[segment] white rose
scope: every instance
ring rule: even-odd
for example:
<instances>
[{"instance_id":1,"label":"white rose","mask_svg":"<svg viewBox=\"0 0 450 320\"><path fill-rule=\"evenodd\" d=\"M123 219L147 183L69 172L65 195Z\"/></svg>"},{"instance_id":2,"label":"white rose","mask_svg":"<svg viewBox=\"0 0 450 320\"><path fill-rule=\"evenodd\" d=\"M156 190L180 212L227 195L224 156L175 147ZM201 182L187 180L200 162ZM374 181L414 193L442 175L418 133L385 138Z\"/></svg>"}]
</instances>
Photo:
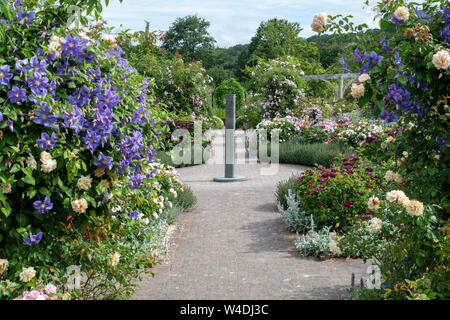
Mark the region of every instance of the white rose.
<instances>
[{"instance_id":1,"label":"white rose","mask_svg":"<svg viewBox=\"0 0 450 320\"><path fill-rule=\"evenodd\" d=\"M449 68L450 62L450 55L448 51L446 50L441 50L434 54L432 60L432 61L434 65L437 69L441 69L445 70Z\"/></svg>"},{"instance_id":2,"label":"white rose","mask_svg":"<svg viewBox=\"0 0 450 320\"><path fill-rule=\"evenodd\" d=\"M83 213L87 208L88 206L87 201L83 198L76 200L72 202L71 201L72 208L75 212L79 213Z\"/></svg>"},{"instance_id":3,"label":"white rose","mask_svg":"<svg viewBox=\"0 0 450 320\"><path fill-rule=\"evenodd\" d=\"M358 78L358 81L362 83L370 79L370 77L367 73L363 73L365 74L361 74Z\"/></svg>"},{"instance_id":4,"label":"white rose","mask_svg":"<svg viewBox=\"0 0 450 320\"><path fill-rule=\"evenodd\" d=\"M31 156L27 158L26 162L28 167L29 167L33 170L35 170L37 167L37 163L35 159L33 159L35 158Z\"/></svg>"},{"instance_id":5,"label":"white rose","mask_svg":"<svg viewBox=\"0 0 450 320\"><path fill-rule=\"evenodd\" d=\"M9 265L9 264L8 260L4 259L0 259L0 276L6 271Z\"/></svg>"},{"instance_id":6,"label":"white rose","mask_svg":"<svg viewBox=\"0 0 450 320\"><path fill-rule=\"evenodd\" d=\"M31 281L35 276L36 272L33 267L28 267L30 268L23 268L23 269L19 276L21 281L27 283Z\"/></svg>"},{"instance_id":7,"label":"white rose","mask_svg":"<svg viewBox=\"0 0 450 320\"><path fill-rule=\"evenodd\" d=\"M111 266L115 266L119 263L120 259L120 253L116 252L111 256Z\"/></svg>"},{"instance_id":8,"label":"white rose","mask_svg":"<svg viewBox=\"0 0 450 320\"><path fill-rule=\"evenodd\" d=\"M370 227L373 231L377 231L381 230L382 226L382 220L378 218L375 217L370 220Z\"/></svg>"},{"instance_id":9,"label":"white rose","mask_svg":"<svg viewBox=\"0 0 450 320\"><path fill-rule=\"evenodd\" d=\"M404 206L409 202L409 198L407 197L403 191L399 190L395 190L388 192L386 195L386 199L391 202L396 202L396 203Z\"/></svg>"},{"instance_id":10,"label":"white rose","mask_svg":"<svg viewBox=\"0 0 450 320\"><path fill-rule=\"evenodd\" d=\"M351 94L353 98L358 99L363 96L364 96L365 91L364 86L363 84L352 83L351 90Z\"/></svg>"},{"instance_id":11,"label":"white rose","mask_svg":"<svg viewBox=\"0 0 450 320\"><path fill-rule=\"evenodd\" d=\"M88 176L81 176L78 181L76 185L77 187L78 188L82 190L88 190L91 186L92 179Z\"/></svg>"},{"instance_id":12,"label":"white rose","mask_svg":"<svg viewBox=\"0 0 450 320\"><path fill-rule=\"evenodd\" d=\"M379 209L380 205L380 200L376 197L373 196L369 198L368 203L368 208L371 210L375 210Z\"/></svg>"},{"instance_id":13,"label":"white rose","mask_svg":"<svg viewBox=\"0 0 450 320\"><path fill-rule=\"evenodd\" d=\"M394 16L399 19L403 21L405 21L409 19L409 14L410 16L409 9L406 7L402 6L398 8L397 8L394 13Z\"/></svg>"},{"instance_id":14,"label":"white rose","mask_svg":"<svg viewBox=\"0 0 450 320\"><path fill-rule=\"evenodd\" d=\"M411 215L415 216L419 216L423 214L423 210L424 208L422 203L418 201L414 200L412 201L408 201L406 205L405 206L407 212Z\"/></svg>"}]
</instances>

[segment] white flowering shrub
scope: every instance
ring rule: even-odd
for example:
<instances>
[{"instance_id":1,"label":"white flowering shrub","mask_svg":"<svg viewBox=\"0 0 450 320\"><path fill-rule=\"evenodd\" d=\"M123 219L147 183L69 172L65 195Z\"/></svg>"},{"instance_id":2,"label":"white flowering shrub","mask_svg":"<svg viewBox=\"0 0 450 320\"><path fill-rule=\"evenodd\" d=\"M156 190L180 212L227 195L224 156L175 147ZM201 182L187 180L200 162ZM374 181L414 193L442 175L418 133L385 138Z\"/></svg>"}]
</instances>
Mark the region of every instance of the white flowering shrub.
<instances>
[{"instance_id":1,"label":"white flowering shrub","mask_svg":"<svg viewBox=\"0 0 450 320\"><path fill-rule=\"evenodd\" d=\"M331 227L325 227L318 231L318 232L314 230L313 226L311 230L307 233L300 236L297 234L295 245L301 256L313 256L317 257L328 256L338 256L342 253L339 247L339 239L336 234L330 231Z\"/></svg>"}]
</instances>

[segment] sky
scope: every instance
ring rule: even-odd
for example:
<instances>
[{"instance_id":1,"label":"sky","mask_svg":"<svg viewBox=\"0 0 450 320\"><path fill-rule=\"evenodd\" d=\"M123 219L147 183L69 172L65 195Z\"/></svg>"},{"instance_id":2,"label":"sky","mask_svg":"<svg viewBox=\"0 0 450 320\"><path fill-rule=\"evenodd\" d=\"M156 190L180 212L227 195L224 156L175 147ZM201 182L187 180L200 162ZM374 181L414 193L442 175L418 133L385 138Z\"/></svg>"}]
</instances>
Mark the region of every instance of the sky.
<instances>
[{"instance_id":1,"label":"sky","mask_svg":"<svg viewBox=\"0 0 450 320\"><path fill-rule=\"evenodd\" d=\"M123 0L123 4L116 0L110 0L109 6L104 10L103 15L109 26L134 31L145 30L145 21L150 21L150 30L160 30L167 31L176 18L196 14L210 22L209 33L215 38L217 46L225 48L238 44L248 43L256 31L260 23L276 17L280 19L285 19L291 22L298 22L303 29L299 35L306 38L315 34L310 27L313 17L316 13L323 12L332 15L341 14L354 16L354 22L358 24L363 23L375 26L370 8L365 7L362 0L218 0Z\"/></svg>"}]
</instances>

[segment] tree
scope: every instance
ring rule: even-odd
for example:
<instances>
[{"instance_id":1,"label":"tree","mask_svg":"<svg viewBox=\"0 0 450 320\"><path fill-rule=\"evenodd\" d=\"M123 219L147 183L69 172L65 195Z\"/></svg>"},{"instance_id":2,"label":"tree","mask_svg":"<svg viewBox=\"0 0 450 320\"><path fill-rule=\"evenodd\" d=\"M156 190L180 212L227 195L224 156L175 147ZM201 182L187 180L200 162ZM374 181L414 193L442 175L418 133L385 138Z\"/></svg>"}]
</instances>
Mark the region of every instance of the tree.
<instances>
[{"instance_id":1,"label":"tree","mask_svg":"<svg viewBox=\"0 0 450 320\"><path fill-rule=\"evenodd\" d=\"M212 60L210 58L215 41L213 37L212 38L207 30L210 25L208 21L195 15L189 15L182 18L177 18L171 26L166 34L166 39L163 44L166 50L174 53L178 51L184 58L187 63L193 60Z\"/></svg>"},{"instance_id":2,"label":"tree","mask_svg":"<svg viewBox=\"0 0 450 320\"><path fill-rule=\"evenodd\" d=\"M300 37L299 34L302 29L298 23L294 22L290 22L284 19L273 18L260 24L254 37L252 38L247 50L243 51L239 57L238 61L240 70L244 69L246 65L251 66L255 66L259 58L266 60L289 56L294 56L299 58L303 58L308 61L317 59L317 48L313 45L309 44L306 40Z\"/></svg>"}]
</instances>

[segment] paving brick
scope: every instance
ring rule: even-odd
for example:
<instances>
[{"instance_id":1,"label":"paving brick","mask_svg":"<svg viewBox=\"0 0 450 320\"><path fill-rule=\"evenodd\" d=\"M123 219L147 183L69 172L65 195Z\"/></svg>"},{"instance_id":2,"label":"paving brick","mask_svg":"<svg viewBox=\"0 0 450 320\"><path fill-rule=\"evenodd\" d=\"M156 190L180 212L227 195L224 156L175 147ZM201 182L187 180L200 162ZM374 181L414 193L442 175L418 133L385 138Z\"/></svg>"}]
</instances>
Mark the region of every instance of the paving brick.
<instances>
[{"instance_id":1,"label":"paving brick","mask_svg":"<svg viewBox=\"0 0 450 320\"><path fill-rule=\"evenodd\" d=\"M174 237L167 264L157 265L153 270L155 277L145 277L135 295L134 299L281 299L340 299L344 289L349 286L352 272L356 272L357 279L365 273L366 267L360 259L336 259L325 261L300 257L294 246L295 234L288 232L276 209L274 193L278 182L304 170L304 166L280 164L277 175L262 176L260 164L248 164L236 165L235 174L249 176L247 181L228 183L213 182L213 177L224 175L224 165L217 165L212 158L207 164L179 169L182 180L193 189L198 199L198 204L193 210L180 216L178 221L183 227ZM215 148L221 148L219 144L215 141Z\"/></svg>"}]
</instances>

